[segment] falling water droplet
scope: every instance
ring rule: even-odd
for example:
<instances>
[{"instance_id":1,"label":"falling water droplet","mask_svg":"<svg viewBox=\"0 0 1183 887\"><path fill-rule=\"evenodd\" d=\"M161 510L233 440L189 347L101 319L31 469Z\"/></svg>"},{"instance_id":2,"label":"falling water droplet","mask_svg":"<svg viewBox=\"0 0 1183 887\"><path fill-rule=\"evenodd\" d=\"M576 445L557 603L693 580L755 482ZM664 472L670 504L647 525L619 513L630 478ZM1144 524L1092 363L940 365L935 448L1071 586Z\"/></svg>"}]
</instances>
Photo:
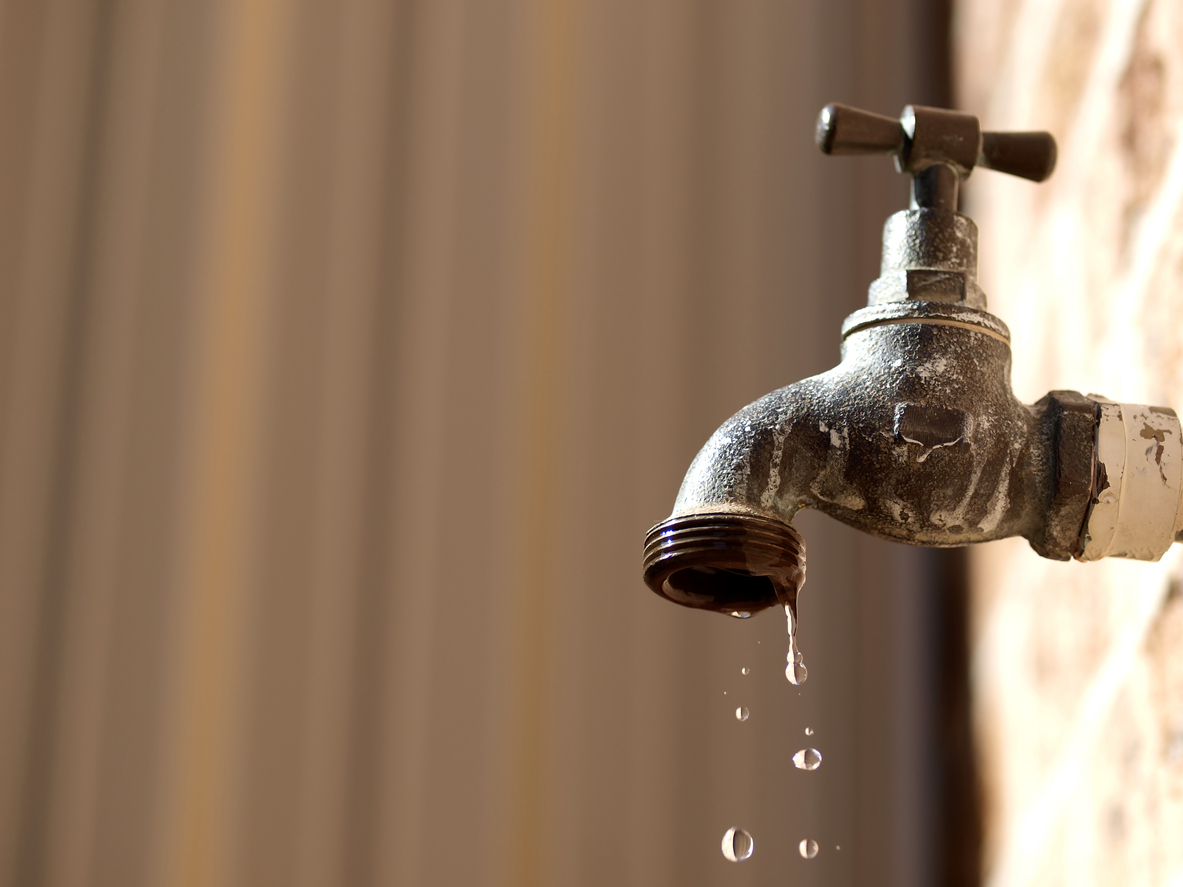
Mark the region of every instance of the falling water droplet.
<instances>
[{"instance_id":1,"label":"falling water droplet","mask_svg":"<svg viewBox=\"0 0 1183 887\"><path fill-rule=\"evenodd\" d=\"M746 676L746 675L750 674L750 668L745 666L741 668L741 674Z\"/></svg>"},{"instance_id":2,"label":"falling water droplet","mask_svg":"<svg viewBox=\"0 0 1183 887\"><path fill-rule=\"evenodd\" d=\"M812 728L807 727L804 731L805 735L809 736L813 736L814 732Z\"/></svg>"},{"instance_id":3,"label":"falling water droplet","mask_svg":"<svg viewBox=\"0 0 1183 887\"><path fill-rule=\"evenodd\" d=\"M740 706L736 709L735 714L738 721L746 721L749 717L749 708Z\"/></svg>"},{"instance_id":4,"label":"falling water droplet","mask_svg":"<svg viewBox=\"0 0 1183 887\"><path fill-rule=\"evenodd\" d=\"M794 764L798 769L809 770L816 770L820 765L822 761L822 756L820 752L813 748L808 748L797 751L792 759Z\"/></svg>"},{"instance_id":5,"label":"falling water droplet","mask_svg":"<svg viewBox=\"0 0 1183 887\"><path fill-rule=\"evenodd\" d=\"M803 661L803 655L798 648L796 636L797 621L794 608L787 603L783 606L786 612L789 640L789 648L787 656L786 677L792 684L797 685L803 684L807 678L808 671Z\"/></svg>"},{"instance_id":6,"label":"falling water droplet","mask_svg":"<svg viewBox=\"0 0 1183 887\"><path fill-rule=\"evenodd\" d=\"M741 828L731 827L724 835L722 841L722 852L725 858L734 863L750 858L754 850L754 842L750 834Z\"/></svg>"},{"instance_id":7,"label":"falling water droplet","mask_svg":"<svg viewBox=\"0 0 1183 887\"><path fill-rule=\"evenodd\" d=\"M733 611L729 614L733 617L742 619L746 619L750 617L751 613L747 611Z\"/></svg>"},{"instance_id":8,"label":"falling water droplet","mask_svg":"<svg viewBox=\"0 0 1183 887\"><path fill-rule=\"evenodd\" d=\"M816 841L809 839L803 839L799 844L799 850L800 854L803 858L810 859L814 858L818 853L819 848Z\"/></svg>"}]
</instances>

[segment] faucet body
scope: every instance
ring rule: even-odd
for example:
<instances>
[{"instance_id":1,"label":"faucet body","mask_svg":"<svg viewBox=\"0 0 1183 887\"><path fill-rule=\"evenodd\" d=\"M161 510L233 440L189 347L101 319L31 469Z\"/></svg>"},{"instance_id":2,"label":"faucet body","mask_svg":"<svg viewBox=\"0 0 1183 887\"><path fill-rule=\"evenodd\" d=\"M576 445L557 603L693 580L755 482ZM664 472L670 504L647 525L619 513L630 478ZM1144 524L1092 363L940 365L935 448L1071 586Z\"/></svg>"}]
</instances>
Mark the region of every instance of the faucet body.
<instances>
[{"instance_id":1,"label":"faucet body","mask_svg":"<svg viewBox=\"0 0 1183 887\"><path fill-rule=\"evenodd\" d=\"M652 590L686 606L746 613L780 602L793 603L804 576L804 544L790 523L801 508L815 508L872 535L910 544L947 548L1013 536L1024 536L1041 556L1062 560L1120 556L1158 560L1180 532L1180 495L1183 490L1183 433L1172 409L1121 404L1071 391L1053 391L1034 405L1023 405L1012 392L1009 330L985 309L987 300L976 280L976 226L954 210L946 189L959 181L957 167L936 161L937 174L918 175L912 208L891 216L885 224L881 276L870 286L868 307L852 314L843 325L842 360L834 369L772 392L741 410L713 434L688 469L670 518L652 529L647 538L643 575Z\"/></svg>"},{"instance_id":2,"label":"faucet body","mask_svg":"<svg viewBox=\"0 0 1183 887\"><path fill-rule=\"evenodd\" d=\"M740 411L715 432L692 463L675 503L675 513L741 509L791 522L798 509L812 507L874 535L919 545L954 546L1013 535L1034 536L1041 528L1053 484L1043 412L1021 405L1010 390L1010 349L1003 326L984 312L932 303L912 303L908 315L889 317L894 322L860 325L859 311L843 343L841 364L829 371L775 391ZM1085 502L1078 503L1082 520Z\"/></svg>"}]
</instances>

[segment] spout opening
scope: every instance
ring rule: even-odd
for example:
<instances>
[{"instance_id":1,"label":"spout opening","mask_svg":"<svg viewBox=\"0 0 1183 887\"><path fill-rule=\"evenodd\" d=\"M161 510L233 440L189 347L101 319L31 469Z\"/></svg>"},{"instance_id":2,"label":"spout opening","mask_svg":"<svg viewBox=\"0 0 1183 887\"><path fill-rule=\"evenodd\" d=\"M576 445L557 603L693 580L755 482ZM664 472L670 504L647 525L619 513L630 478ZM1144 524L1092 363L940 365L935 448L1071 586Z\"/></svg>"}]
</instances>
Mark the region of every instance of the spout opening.
<instances>
[{"instance_id":1,"label":"spout opening","mask_svg":"<svg viewBox=\"0 0 1183 887\"><path fill-rule=\"evenodd\" d=\"M729 613L752 613L796 597L805 577L805 545L799 534L789 524L752 514L720 512L676 516L652 528L646 539L643 567L644 582L656 593L683 606Z\"/></svg>"}]
</instances>

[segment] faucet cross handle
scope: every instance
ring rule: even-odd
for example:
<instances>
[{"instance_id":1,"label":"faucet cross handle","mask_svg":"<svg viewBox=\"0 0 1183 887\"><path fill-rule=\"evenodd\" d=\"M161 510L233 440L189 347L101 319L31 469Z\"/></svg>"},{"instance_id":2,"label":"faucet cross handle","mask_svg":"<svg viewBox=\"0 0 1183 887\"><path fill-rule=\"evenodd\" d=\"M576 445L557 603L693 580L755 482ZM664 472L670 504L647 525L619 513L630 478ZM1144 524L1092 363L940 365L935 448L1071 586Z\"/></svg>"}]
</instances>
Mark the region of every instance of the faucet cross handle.
<instances>
[{"instance_id":1,"label":"faucet cross handle","mask_svg":"<svg viewBox=\"0 0 1183 887\"><path fill-rule=\"evenodd\" d=\"M837 103L826 106L819 116L816 133L817 146L826 154L865 154L882 153L894 155L897 169L914 176L912 207L956 210L958 185L977 165L1038 182L1048 179L1054 169L1057 152L1054 137L1048 132L982 132L977 118L970 114L916 105L906 105L898 120Z\"/></svg>"}]
</instances>

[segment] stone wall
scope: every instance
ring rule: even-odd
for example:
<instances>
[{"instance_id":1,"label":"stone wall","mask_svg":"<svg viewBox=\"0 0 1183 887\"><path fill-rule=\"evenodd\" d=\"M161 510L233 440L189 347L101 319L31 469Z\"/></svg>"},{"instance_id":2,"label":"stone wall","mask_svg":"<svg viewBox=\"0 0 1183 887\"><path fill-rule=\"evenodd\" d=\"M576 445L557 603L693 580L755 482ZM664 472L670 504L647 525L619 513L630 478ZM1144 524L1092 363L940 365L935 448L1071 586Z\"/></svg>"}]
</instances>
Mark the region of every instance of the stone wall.
<instances>
[{"instance_id":1,"label":"stone wall","mask_svg":"<svg viewBox=\"0 0 1183 887\"><path fill-rule=\"evenodd\" d=\"M1178 0L961 0L955 6L954 33L958 102L991 129L1051 129L1060 144L1059 168L1041 187L983 171L967 187L967 209L980 226L981 277L993 311L1010 324L1013 340L1015 390L1029 404L1054 387L1096 392L1120 401L1183 406L1183 52L1183 3ZM1114 561L1088 565L1043 561L1019 539L983 546L974 553L973 671L985 817L985 883L993 885L1183 885L1183 599L1179 545L1156 564Z\"/></svg>"}]
</instances>

